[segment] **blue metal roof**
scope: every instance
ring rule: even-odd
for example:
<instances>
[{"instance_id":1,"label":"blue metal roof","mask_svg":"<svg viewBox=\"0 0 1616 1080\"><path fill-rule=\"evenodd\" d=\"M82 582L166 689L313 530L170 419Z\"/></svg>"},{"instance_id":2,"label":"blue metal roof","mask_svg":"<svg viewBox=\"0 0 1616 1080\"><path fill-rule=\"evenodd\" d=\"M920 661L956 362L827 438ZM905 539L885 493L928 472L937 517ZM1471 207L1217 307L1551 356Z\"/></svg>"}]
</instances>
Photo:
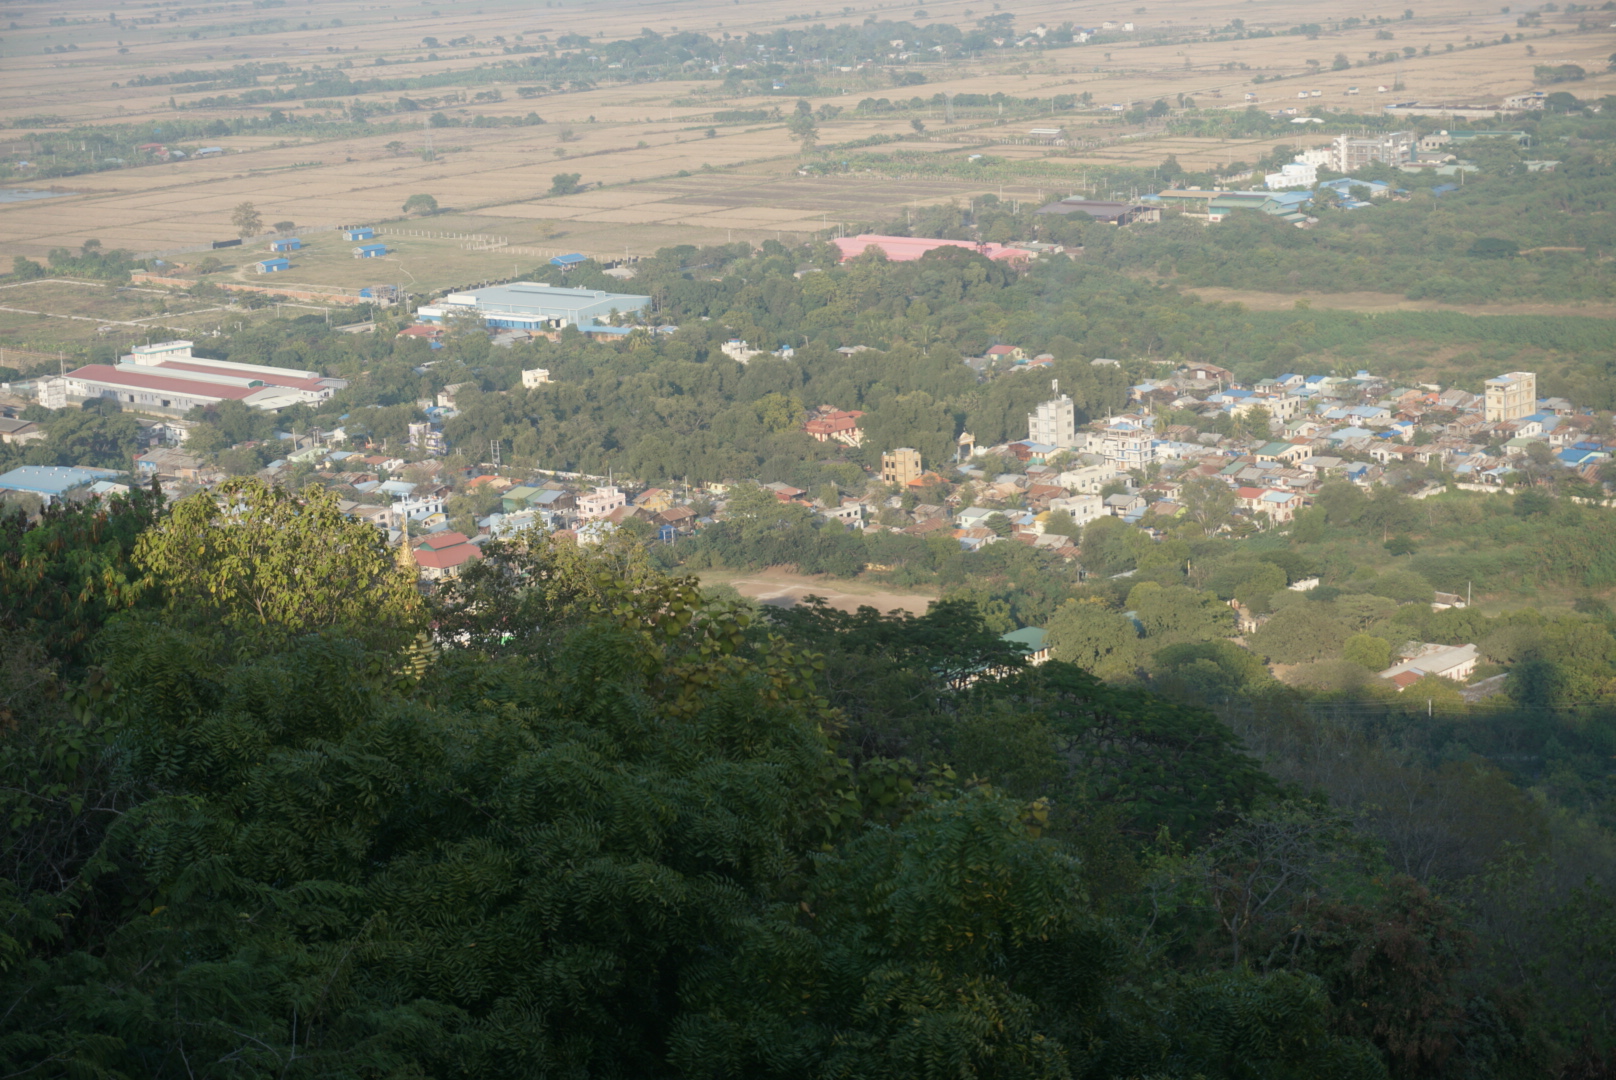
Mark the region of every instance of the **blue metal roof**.
<instances>
[{"instance_id":1,"label":"blue metal roof","mask_svg":"<svg viewBox=\"0 0 1616 1080\"><path fill-rule=\"evenodd\" d=\"M562 267L570 267L581 263L587 260L587 256L580 253L572 253L555 257L550 260L551 265Z\"/></svg>"},{"instance_id":2,"label":"blue metal roof","mask_svg":"<svg viewBox=\"0 0 1616 1080\"><path fill-rule=\"evenodd\" d=\"M58 496L76 487L121 475L119 471L84 467L34 466L20 466L0 476L0 490L24 491L50 497Z\"/></svg>"}]
</instances>

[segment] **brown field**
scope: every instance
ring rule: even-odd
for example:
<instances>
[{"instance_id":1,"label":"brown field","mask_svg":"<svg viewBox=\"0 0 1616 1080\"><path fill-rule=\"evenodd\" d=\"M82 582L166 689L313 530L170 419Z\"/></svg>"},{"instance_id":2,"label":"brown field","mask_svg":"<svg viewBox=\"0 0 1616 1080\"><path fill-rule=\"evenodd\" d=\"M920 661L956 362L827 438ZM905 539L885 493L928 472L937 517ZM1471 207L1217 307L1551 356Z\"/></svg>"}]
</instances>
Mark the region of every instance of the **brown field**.
<instances>
[{"instance_id":1,"label":"brown field","mask_svg":"<svg viewBox=\"0 0 1616 1080\"><path fill-rule=\"evenodd\" d=\"M903 610L917 615L924 614L936 597L929 594L893 591L890 587L860 579L850 580L802 575L778 568L760 571L702 571L697 575L704 585L726 584L734 587L744 596L772 606L790 607L810 595L822 597L832 608L852 612L864 605L884 612Z\"/></svg>"},{"instance_id":2,"label":"brown field","mask_svg":"<svg viewBox=\"0 0 1616 1080\"><path fill-rule=\"evenodd\" d=\"M219 138L226 155L64 179L65 197L0 206L0 258L94 239L145 254L230 236L230 208L251 200L265 218L322 227L393 220L409 195L428 192L466 218L420 223L441 232L497 230L515 245L601 255L642 254L668 244L799 237L836 224L895 216L904 206L967 198L985 189L963 180L899 181L857 176L813 180L794 176L800 160L781 123L718 126L716 137L705 137L713 110L789 106L782 98L723 97L714 81L619 85L519 100L514 74L503 102L463 104L455 84L418 93L441 100L421 113L378 118L378 125L409 117L420 129L324 141L262 137ZM120 8L114 25L105 4L60 0L47 9L13 2L1 3L0 90L0 123L47 115L54 125L137 123L158 128L178 104L206 96L177 86L111 88L131 78L181 69L226 69L245 60L352 66L353 78L454 74L500 56L492 37L633 36L643 27L737 34L780 28L801 8L781 0L608 0L557 8L488 0L474 11L323 0L319 7ZM1000 91L1013 95L1091 92L1098 104L1191 96L1204 108L1245 109L1244 91L1255 90L1264 108L1295 104L1297 90L1323 90L1310 104L1374 109L1389 99L1374 88L1401 79L1400 99L1489 102L1530 85L1533 64L1578 63L1595 75L1571 88L1582 98L1616 92L1606 59L1616 48L1609 13L1548 14L1518 42L1466 49L1465 44L1521 34L1513 15L1440 0L1401 20L1401 7L1359 13L1391 18L1389 43L1370 24L1317 38L1282 37L1159 45L1151 35L1224 25L1234 18L1278 30L1327 17L1295 0L1189 0L1136 15L1138 40L1037 53L998 52L957 65L926 64L927 85L898 91L880 70L825 74L815 104L853 105L862 98ZM997 145L992 153L1015 160L1051 160L1070 166L1071 189L1093 186L1108 166L1149 166L1172 154L1190 169L1254 160L1280 141L1304 145L1324 139L1301 128L1291 140L1221 140L1129 131L1099 113L1062 119L1072 134L1106 144L1057 156L1043 147ZM952 129L933 116L926 136L904 147L960 154L977 139L1016 136L1030 121L996 127L991 116L963 116ZM429 277L450 283L508 274L512 253L422 249L435 264ZM1017 27L1128 18L1108 5L1033 0L1016 6ZM861 119L850 112L821 126L822 143L910 133L907 114ZM542 115L548 124L507 128L425 128L429 109L458 118ZM1418 54L1401 62L1330 72L1331 59L1409 46ZM327 111L290 103L183 113L186 118ZM565 170L602 187L564 198L547 197L551 175ZM914 3L857 5L846 19L911 19ZM967 25L966 3L927 4L928 20ZM15 161L27 153L28 126L0 133L0 151ZM482 45L438 49L430 61L419 41L471 35ZM330 283L357 282L362 275L332 259ZM1010 192L1020 199L1050 193L1048 180ZM420 156L430 137L435 158ZM45 52L71 42L74 52Z\"/></svg>"}]
</instances>

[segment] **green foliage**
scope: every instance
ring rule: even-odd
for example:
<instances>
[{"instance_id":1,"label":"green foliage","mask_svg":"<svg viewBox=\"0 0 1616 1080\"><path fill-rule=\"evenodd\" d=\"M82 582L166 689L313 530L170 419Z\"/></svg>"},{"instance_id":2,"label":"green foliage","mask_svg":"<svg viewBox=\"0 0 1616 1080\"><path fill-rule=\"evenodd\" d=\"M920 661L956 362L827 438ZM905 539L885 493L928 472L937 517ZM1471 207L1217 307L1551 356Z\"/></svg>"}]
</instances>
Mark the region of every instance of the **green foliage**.
<instances>
[{"instance_id":1,"label":"green foliage","mask_svg":"<svg viewBox=\"0 0 1616 1080\"><path fill-rule=\"evenodd\" d=\"M548 193L553 196L571 195L581 190L581 173L561 173L553 176L551 186Z\"/></svg>"},{"instance_id":2,"label":"green foliage","mask_svg":"<svg viewBox=\"0 0 1616 1080\"><path fill-rule=\"evenodd\" d=\"M438 212L440 206L434 196L422 193L418 193L410 196L403 205L401 210L406 214L417 211L423 214L430 215Z\"/></svg>"},{"instance_id":3,"label":"green foliage","mask_svg":"<svg viewBox=\"0 0 1616 1080\"><path fill-rule=\"evenodd\" d=\"M166 518L141 536L134 559L163 595L170 618L180 624L197 621L256 639L294 636L331 629L366 641L399 643L415 634L423 613L411 574L398 570L373 526L344 517L334 494L315 487L296 496L252 479L227 481L212 492L201 492L177 503Z\"/></svg>"},{"instance_id":4,"label":"green foliage","mask_svg":"<svg viewBox=\"0 0 1616 1080\"><path fill-rule=\"evenodd\" d=\"M1095 604L1068 601L1051 616L1046 627L1051 654L1056 659L1073 664L1103 679L1130 673L1136 664L1140 646L1138 629L1132 619Z\"/></svg>"}]
</instances>

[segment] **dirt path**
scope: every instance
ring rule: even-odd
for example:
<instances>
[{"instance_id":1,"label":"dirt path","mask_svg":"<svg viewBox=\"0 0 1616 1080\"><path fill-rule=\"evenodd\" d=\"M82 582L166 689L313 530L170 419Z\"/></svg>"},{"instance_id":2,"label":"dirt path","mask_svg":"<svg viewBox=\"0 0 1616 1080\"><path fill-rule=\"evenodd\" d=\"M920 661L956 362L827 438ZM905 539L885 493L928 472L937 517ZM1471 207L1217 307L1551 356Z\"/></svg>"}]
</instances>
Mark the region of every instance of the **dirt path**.
<instances>
[{"instance_id":1,"label":"dirt path","mask_svg":"<svg viewBox=\"0 0 1616 1080\"><path fill-rule=\"evenodd\" d=\"M703 571L697 574L704 585L729 584L745 596L773 606L790 607L810 594L824 598L830 606L850 613L861 606L870 606L884 612L899 609L919 615L924 613L936 597L926 594L898 592L871 582L802 575L782 570L770 569L761 571Z\"/></svg>"}]
</instances>

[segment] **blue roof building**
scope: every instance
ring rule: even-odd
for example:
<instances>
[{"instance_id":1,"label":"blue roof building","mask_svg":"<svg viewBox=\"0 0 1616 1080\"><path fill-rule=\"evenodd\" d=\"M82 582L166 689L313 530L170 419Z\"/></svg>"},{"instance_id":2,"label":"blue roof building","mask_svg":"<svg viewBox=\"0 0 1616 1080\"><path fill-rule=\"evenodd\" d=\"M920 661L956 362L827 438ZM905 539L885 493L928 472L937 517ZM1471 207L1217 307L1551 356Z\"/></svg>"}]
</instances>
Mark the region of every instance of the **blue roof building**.
<instances>
[{"instance_id":1,"label":"blue roof building","mask_svg":"<svg viewBox=\"0 0 1616 1080\"><path fill-rule=\"evenodd\" d=\"M587 256L580 253L571 253L555 257L549 260L551 265L565 269L587 262Z\"/></svg>"},{"instance_id":2,"label":"blue roof building","mask_svg":"<svg viewBox=\"0 0 1616 1080\"><path fill-rule=\"evenodd\" d=\"M255 272L260 273L271 273L284 271L290 268L290 261L284 258L272 258L255 263Z\"/></svg>"},{"instance_id":3,"label":"blue roof building","mask_svg":"<svg viewBox=\"0 0 1616 1080\"><path fill-rule=\"evenodd\" d=\"M353 249L353 258L370 258L384 256L387 252L387 247L381 243L359 245Z\"/></svg>"},{"instance_id":4,"label":"blue roof building","mask_svg":"<svg viewBox=\"0 0 1616 1080\"><path fill-rule=\"evenodd\" d=\"M0 476L0 491L14 491L39 495L48 506L73 489L121 476L119 471L84 467L36 466L20 466Z\"/></svg>"},{"instance_id":5,"label":"blue roof building","mask_svg":"<svg viewBox=\"0 0 1616 1080\"><path fill-rule=\"evenodd\" d=\"M482 315L487 326L531 330L568 326L594 331L608 322L613 312L627 315L643 312L651 306L650 296L611 293L597 290L570 288L532 282L518 282L509 284L449 294L437 303L419 308L416 316L424 323L441 323L455 313Z\"/></svg>"},{"instance_id":6,"label":"blue roof building","mask_svg":"<svg viewBox=\"0 0 1616 1080\"><path fill-rule=\"evenodd\" d=\"M343 236L345 240L350 242L368 240L374 239L375 234L374 229L370 227L360 227L343 231Z\"/></svg>"}]
</instances>

